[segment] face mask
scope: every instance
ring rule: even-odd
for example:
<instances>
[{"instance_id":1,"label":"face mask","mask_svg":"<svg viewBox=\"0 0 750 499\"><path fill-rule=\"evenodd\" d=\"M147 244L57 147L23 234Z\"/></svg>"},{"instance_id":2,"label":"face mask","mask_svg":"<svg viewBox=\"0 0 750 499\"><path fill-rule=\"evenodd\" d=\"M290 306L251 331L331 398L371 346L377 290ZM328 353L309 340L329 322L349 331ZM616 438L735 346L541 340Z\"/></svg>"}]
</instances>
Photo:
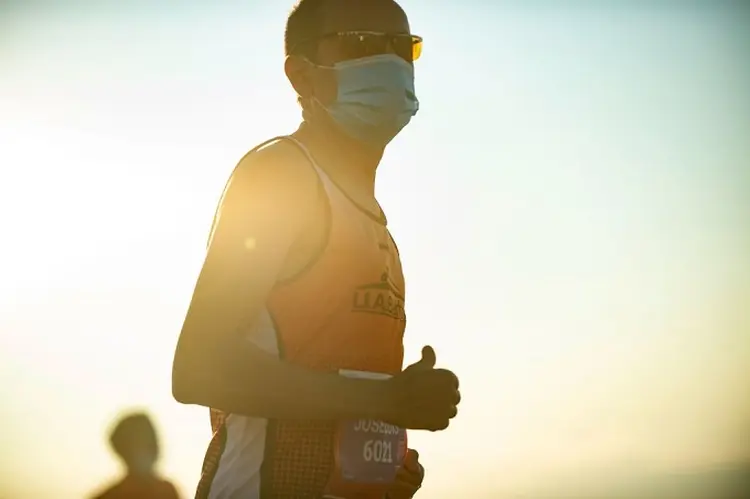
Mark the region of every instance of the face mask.
<instances>
[{"instance_id":1,"label":"face mask","mask_svg":"<svg viewBox=\"0 0 750 499\"><path fill-rule=\"evenodd\" d=\"M336 72L338 86L336 99L327 106L318 102L338 126L346 133L357 140L379 147L384 147L407 125L418 110L419 104L414 92L414 70L412 65L396 55L384 54L338 63L331 68Z\"/></svg>"}]
</instances>

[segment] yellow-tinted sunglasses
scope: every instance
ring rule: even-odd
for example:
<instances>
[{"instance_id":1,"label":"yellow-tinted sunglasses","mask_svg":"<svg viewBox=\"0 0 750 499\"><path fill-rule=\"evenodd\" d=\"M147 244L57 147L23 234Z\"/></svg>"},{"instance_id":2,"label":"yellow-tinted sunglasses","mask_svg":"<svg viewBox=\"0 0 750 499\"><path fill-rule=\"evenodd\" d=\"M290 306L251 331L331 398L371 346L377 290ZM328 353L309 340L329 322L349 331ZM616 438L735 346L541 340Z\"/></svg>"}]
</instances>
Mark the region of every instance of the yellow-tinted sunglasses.
<instances>
[{"instance_id":1,"label":"yellow-tinted sunglasses","mask_svg":"<svg viewBox=\"0 0 750 499\"><path fill-rule=\"evenodd\" d=\"M408 62L416 61L421 56L423 40L421 36L403 33L389 33L365 31L348 31L324 34L317 40L335 38L341 52L341 60L349 60L388 53L394 53Z\"/></svg>"}]
</instances>

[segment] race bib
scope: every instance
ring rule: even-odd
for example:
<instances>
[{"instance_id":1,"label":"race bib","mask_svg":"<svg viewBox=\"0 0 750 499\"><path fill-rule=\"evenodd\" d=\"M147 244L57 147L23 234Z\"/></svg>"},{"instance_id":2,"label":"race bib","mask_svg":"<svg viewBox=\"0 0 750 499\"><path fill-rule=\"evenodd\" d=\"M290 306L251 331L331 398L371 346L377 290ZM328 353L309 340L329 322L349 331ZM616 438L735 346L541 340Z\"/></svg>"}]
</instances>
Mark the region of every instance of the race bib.
<instances>
[{"instance_id":1,"label":"race bib","mask_svg":"<svg viewBox=\"0 0 750 499\"><path fill-rule=\"evenodd\" d=\"M338 428L336 447L336 463L342 478L347 481L362 483L390 484L395 480L396 472L403 462L406 454L406 431L395 426L377 420L361 419L341 423Z\"/></svg>"},{"instance_id":2,"label":"race bib","mask_svg":"<svg viewBox=\"0 0 750 499\"><path fill-rule=\"evenodd\" d=\"M406 430L378 420L366 419L360 419L339 422L335 442L334 471L327 488L325 498L356 499L382 498L395 480L397 471L404 461L407 449L407 437ZM370 373L355 371L341 371L340 375L373 379L386 379L391 376L378 373Z\"/></svg>"}]
</instances>

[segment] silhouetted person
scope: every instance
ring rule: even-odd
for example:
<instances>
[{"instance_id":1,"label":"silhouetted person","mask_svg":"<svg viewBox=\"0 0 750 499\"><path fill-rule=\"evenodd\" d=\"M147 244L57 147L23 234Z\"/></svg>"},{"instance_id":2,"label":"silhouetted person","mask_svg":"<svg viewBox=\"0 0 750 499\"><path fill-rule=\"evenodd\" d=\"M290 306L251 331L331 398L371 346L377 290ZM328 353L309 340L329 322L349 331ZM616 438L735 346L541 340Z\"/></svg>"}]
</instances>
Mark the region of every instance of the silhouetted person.
<instances>
[{"instance_id":1,"label":"silhouetted person","mask_svg":"<svg viewBox=\"0 0 750 499\"><path fill-rule=\"evenodd\" d=\"M99 495L94 499L178 499L177 491L171 483L157 476L154 468L159 456L159 449L158 440L154 426L147 415L140 413L134 413L126 416L119 421L110 435L110 442L114 451L123 462L126 468L126 475L118 482Z\"/></svg>"}]
</instances>

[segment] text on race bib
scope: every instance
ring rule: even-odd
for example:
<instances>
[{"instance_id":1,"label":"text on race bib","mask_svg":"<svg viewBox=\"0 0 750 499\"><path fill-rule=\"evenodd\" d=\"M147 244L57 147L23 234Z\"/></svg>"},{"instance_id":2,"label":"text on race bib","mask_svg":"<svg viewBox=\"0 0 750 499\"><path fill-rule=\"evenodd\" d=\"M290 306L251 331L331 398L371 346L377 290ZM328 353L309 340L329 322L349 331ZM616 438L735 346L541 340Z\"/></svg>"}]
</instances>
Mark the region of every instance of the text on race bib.
<instances>
[{"instance_id":1,"label":"text on race bib","mask_svg":"<svg viewBox=\"0 0 750 499\"><path fill-rule=\"evenodd\" d=\"M386 483L395 479L396 471L404 459L406 448L406 432L402 429L378 420L360 419L347 422L340 427L338 436L337 457L342 477L350 481L377 483Z\"/></svg>"}]
</instances>

